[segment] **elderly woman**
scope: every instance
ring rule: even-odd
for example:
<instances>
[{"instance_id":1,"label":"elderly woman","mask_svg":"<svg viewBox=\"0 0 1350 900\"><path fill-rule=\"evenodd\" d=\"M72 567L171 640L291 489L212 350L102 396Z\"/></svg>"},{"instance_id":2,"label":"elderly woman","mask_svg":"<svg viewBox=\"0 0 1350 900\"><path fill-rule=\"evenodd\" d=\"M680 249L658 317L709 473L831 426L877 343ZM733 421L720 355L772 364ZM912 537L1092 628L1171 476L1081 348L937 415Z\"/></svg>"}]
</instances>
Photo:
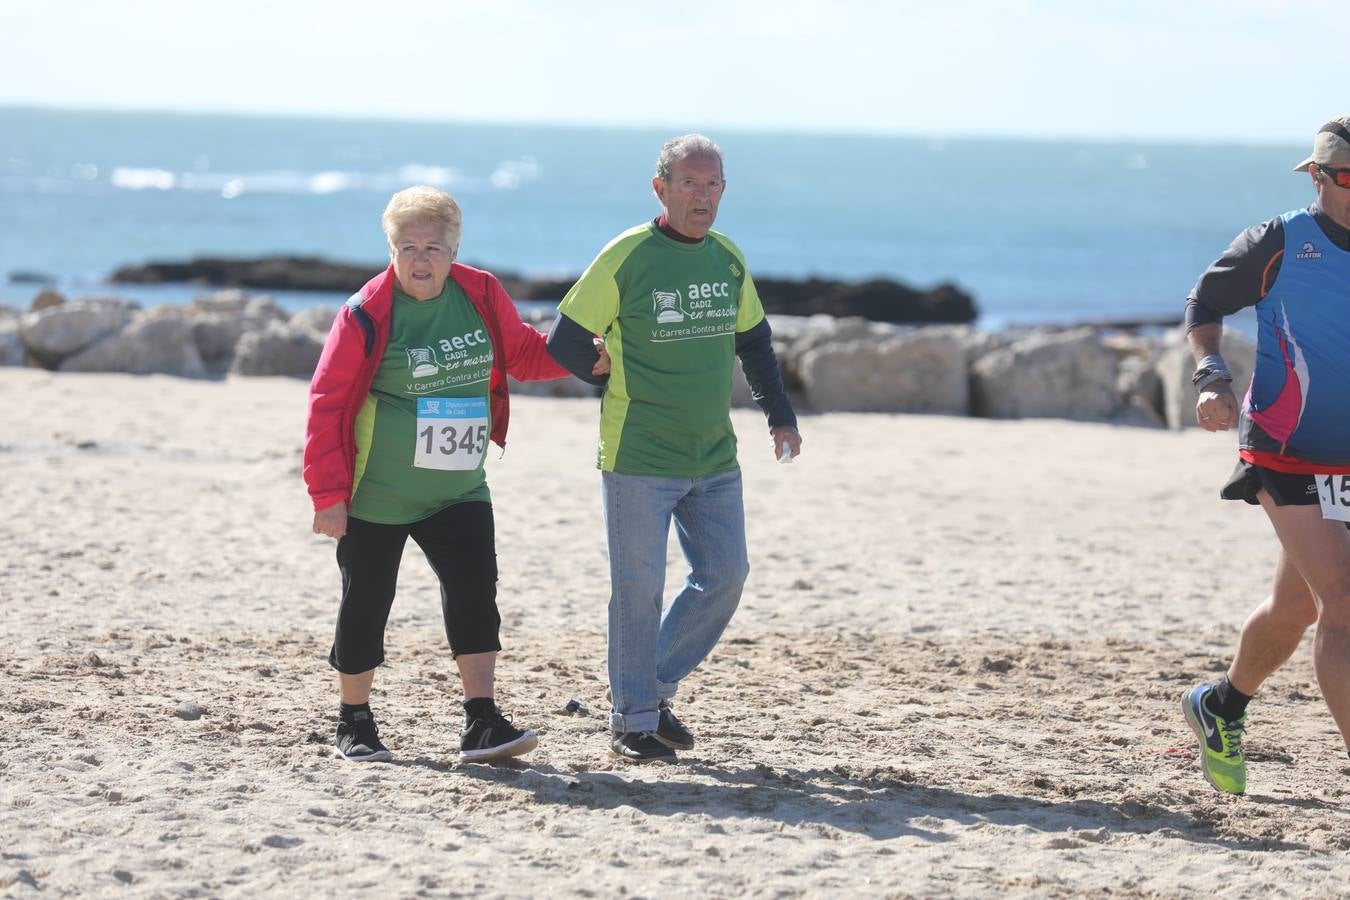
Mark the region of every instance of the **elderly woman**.
<instances>
[{"instance_id":1,"label":"elderly woman","mask_svg":"<svg viewBox=\"0 0 1350 900\"><path fill-rule=\"evenodd\" d=\"M312 530L338 540L336 553L343 590L329 663L337 670L341 700L335 754L349 761L389 760L392 754L381 741L368 703L375 669L384 661L383 634L394 595L402 552L409 535L420 545L440 582L444 625L465 693L460 760L483 761L521 755L537 746L534 732L516 728L494 703L494 673L500 620L495 600L497 575L493 512L483 462L489 440L504 447L508 423L507 375L523 381L562 378L569 374L546 353L544 336L524 322L495 276L455 262L461 234L461 212L451 195L429 187L413 187L393 195L382 217L392 264L351 298L336 317L311 382L303 473L315 510Z\"/></svg>"}]
</instances>

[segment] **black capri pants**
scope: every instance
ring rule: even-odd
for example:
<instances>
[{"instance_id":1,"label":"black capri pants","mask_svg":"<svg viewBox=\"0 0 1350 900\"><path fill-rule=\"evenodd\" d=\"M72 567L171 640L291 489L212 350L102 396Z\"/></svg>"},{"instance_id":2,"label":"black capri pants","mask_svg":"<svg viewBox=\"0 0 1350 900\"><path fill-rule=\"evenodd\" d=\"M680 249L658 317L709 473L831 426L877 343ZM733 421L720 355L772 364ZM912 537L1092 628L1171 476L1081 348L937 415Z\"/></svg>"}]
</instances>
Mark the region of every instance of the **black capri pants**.
<instances>
[{"instance_id":1,"label":"black capri pants","mask_svg":"<svg viewBox=\"0 0 1350 900\"><path fill-rule=\"evenodd\" d=\"M454 656L500 650L499 634L500 618L495 599L498 574L495 551L495 530L492 506L489 502L474 501L454 504L418 522L400 525L379 524L349 517L346 534L338 542L336 554L342 578L342 594L335 637L328 662L341 674L361 674L384 663L384 632L394 597L403 549L409 536L421 547L440 583L445 631Z\"/></svg>"}]
</instances>

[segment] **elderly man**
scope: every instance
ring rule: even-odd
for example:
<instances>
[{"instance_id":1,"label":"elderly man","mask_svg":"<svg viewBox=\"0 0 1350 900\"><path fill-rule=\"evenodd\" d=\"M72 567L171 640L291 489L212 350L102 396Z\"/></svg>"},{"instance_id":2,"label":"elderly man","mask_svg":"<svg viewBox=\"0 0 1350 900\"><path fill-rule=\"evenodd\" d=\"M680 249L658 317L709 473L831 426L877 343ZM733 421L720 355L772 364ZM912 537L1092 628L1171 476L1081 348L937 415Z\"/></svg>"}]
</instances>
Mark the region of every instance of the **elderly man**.
<instances>
[{"instance_id":1,"label":"elderly man","mask_svg":"<svg viewBox=\"0 0 1350 900\"><path fill-rule=\"evenodd\" d=\"M705 136L690 133L664 143L651 185L664 210L656 219L630 229L609 242L562 301L547 347L556 360L582 379L604 385L598 456L611 571L608 646L613 754L630 761L674 760L676 749L692 749L695 739L670 708L679 684L712 650L736 609L748 571L741 479L729 411L734 357L739 356L754 397L767 416L774 454L786 462L801 451L796 419L782 385L768 323L740 249L712 228L725 187L721 150ZM679 594L662 609L667 543L672 516L689 570ZM592 377L595 335L602 336L612 364L607 378Z\"/></svg>"},{"instance_id":2,"label":"elderly man","mask_svg":"<svg viewBox=\"0 0 1350 900\"><path fill-rule=\"evenodd\" d=\"M1350 394L1350 145L1350 115L1327 122L1315 136L1312 154L1294 169L1309 173L1317 199L1309 206L1246 229L1199 279L1186 304L1188 339L1197 362L1197 422L1209 432L1239 428L1239 461L1221 496L1263 506L1280 544L1271 596L1248 616L1227 674L1218 683L1195 686L1182 695L1183 713L1198 738L1203 775L1216 789L1243 794L1247 775L1242 748L1247 704L1264 681L1292 655L1309 625L1317 624L1312 656L1318 682L1346 746L1350 748L1350 531L1350 420L1343 405ZM1223 316L1254 305L1258 324L1257 361L1251 386L1239 411L1227 365L1219 354Z\"/></svg>"}]
</instances>

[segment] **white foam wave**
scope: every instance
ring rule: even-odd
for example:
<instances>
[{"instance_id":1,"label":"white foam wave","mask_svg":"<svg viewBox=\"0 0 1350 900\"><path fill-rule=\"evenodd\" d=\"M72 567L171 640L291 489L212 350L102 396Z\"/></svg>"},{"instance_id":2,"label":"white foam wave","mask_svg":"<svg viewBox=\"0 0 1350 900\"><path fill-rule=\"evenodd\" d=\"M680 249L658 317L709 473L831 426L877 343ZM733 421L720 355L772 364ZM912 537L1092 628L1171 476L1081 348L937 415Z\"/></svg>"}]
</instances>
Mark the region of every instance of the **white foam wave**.
<instances>
[{"instance_id":1,"label":"white foam wave","mask_svg":"<svg viewBox=\"0 0 1350 900\"><path fill-rule=\"evenodd\" d=\"M540 175L542 170L537 161L531 157L526 157L518 160L507 160L500 163L491 175L489 180L493 187L504 190L513 190L520 187L523 183L537 179Z\"/></svg>"},{"instance_id":2,"label":"white foam wave","mask_svg":"<svg viewBox=\"0 0 1350 900\"><path fill-rule=\"evenodd\" d=\"M249 172L211 172L198 169L179 173L157 168L115 167L108 178L114 188L128 190L176 190L218 193L225 199L233 199L245 194L300 194L325 195L351 191L392 192L414 184L425 184L447 189L479 190L489 187L509 191L539 178L542 170L537 160L527 158L502 161L487 178L470 176L453 167L414 163L383 172L361 172L338 170L307 172L288 170ZM91 170L81 168L77 177L88 178Z\"/></svg>"},{"instance_id":3,"label":"white foam wave","mask_svg":"<svg viewBox=\"0 0 1350 900\"><path fill-rule=\"evenodd\" d=\"M130 190L173 190L178 180L173 173L163 169L145 168L115 167L110 176L110 182L114 187Z\"/></svg>"},{"instance_id":4,"label":"white foam wave","mask_svg":"<svg viewBox=\"0 0 1350 900\"><path fill-rule=\"evenodd\" d=\"M405 184L423 184L439 187L447 187L455 185L463 180L462 175L454 168L430 165L416 164L402 166L398 171L398 176Z\"/></svg>"}]
</instances>

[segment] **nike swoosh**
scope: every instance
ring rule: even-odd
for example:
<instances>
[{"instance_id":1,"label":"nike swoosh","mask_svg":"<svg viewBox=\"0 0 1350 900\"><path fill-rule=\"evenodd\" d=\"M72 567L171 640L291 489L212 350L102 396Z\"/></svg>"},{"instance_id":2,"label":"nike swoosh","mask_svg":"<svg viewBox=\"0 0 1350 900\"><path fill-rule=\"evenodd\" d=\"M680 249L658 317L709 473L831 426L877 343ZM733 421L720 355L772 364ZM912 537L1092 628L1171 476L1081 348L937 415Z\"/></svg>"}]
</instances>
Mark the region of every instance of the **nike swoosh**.
<instances>
[{"instance_id":1,"label":"nike swoosh","mask_svg":"<svg viewBox=\"0 0 1350 900\"><path fill-rule=\"evenodd\" d=\"M1206 736L1212 738L1215 734L1215 730L1211 728L1209 722L1201 715L1200 719L1205 732Z\"/></svg>"}]
</instances>

